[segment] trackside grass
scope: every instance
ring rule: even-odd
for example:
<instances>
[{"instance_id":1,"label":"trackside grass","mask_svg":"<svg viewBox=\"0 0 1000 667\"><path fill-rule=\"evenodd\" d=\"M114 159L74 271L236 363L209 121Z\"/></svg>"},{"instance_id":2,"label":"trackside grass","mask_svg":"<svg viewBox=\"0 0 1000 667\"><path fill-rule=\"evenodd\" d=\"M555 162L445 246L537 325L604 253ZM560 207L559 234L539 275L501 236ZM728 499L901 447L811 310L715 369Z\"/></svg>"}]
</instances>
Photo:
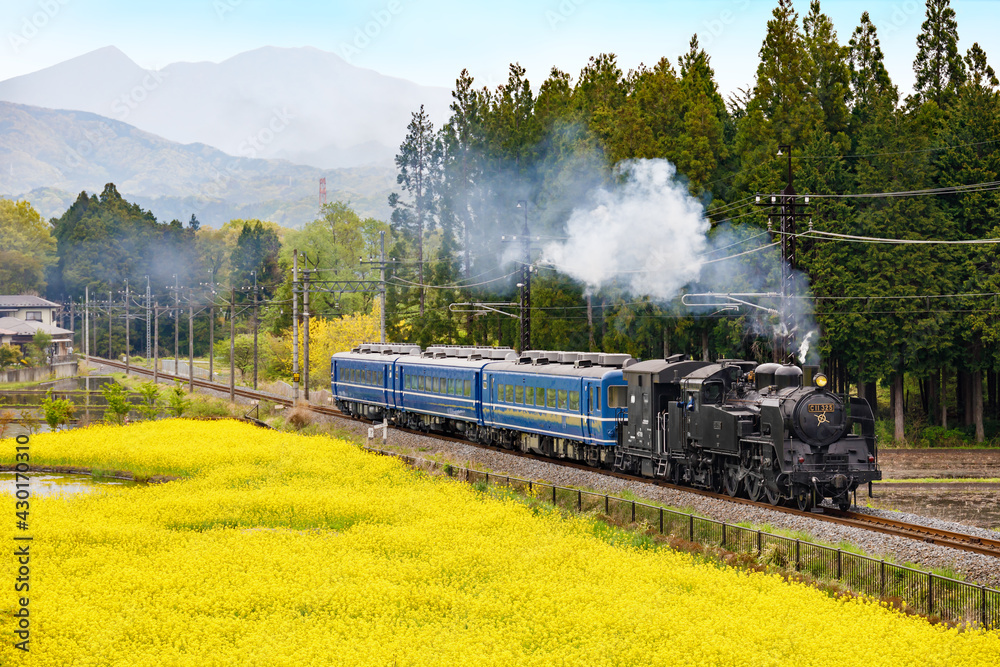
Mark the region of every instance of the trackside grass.
<instances>
[{"instance_id":1,"label":"trackside grass","mask_svg":"<svg viewBox=\"0 0 1000 667\"><path fill-rule=\"evenodd\" d=\"M540 511L517 499L490 496L456 481L412 471L393 458L370 455L341 441L268 431L239 423L172 420L32 436L30 446L32 465L68 465L184 478L167 484L105 490L91 495L31 499L31 651L26 654L13 647L16 564L11 557L0 558L0 664L61 665L787 665L992 665L1000 651L1000 634L949 629L853 598L832 599L814 588L785 582L779 577L719 567L673 551L609 543L591 518ZM16 532L13 497L0 495L0 539L8 552ZM0 440L0 463L13 463L15 442Z\"/></svg>"}]
</instances>

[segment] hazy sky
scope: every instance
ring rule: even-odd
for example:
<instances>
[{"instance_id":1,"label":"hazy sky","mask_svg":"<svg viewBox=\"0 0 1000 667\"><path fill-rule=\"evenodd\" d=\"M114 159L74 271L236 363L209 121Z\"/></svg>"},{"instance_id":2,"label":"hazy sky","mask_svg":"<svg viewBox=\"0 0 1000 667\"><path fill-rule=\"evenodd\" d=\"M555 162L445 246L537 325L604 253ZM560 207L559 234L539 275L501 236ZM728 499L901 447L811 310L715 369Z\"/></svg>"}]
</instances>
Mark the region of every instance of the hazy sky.
<instances>
[{"instance_id":1,"label":"hazy sky","mask_svg":"<svg viewBox=\"0 0 1000 667\"><path fill-rule=\"evenodd\" d=\"M0 11L0 80L28 73L110 44L118 47L144 68L158 68L177 61L222 61L238 53L267 45L287 47L311 46L347 56L351 63L424 84L451 88L460 70L467 67L480 85L494 86L505 80L508 64L516 60L525 66L535 89L555 65L576 77L592 54L615 52L623 71L667 57L675 62L696 31L710 55L724 94L752 83L759 50L775 0L654 1L650 0L506 0L502 2L451 2L447 0L283 0L2 0ZM822 7L833 19L842 43L846 43L865 8L877 25L891 76L904 93L911 90L916 37L924 16L924 3L916 0L824 0ZM993 0L954 0L962 53L977 40L996 67L1000 71L1000 2ZM808 12L807 0L796 0L800 15Z\"/></svg>"}]
</instances>

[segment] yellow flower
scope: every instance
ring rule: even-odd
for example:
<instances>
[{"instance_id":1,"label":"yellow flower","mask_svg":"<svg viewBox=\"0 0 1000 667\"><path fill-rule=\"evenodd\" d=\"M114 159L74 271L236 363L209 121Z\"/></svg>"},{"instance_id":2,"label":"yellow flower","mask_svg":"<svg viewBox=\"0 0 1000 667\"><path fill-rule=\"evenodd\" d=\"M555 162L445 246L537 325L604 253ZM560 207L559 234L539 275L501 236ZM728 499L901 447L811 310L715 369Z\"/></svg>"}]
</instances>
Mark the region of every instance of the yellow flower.
<instances>
[{"instance_id":1,"label":"yellow flower","mask_svg":"<svg viewBox=\"0 0 1000 667\"><path fill-rule=\"evenodd\" d=\"M0 561L0 664L51 665L550 665L823 665L862 662L873 665L991 665L1000 653L998 633L951 631L870 603L847 598L833 599L812 588L702 563L686 554L618 547L596 537L591 519L535 512L517 499L488 497L459 482L412 472L394 459L369 455L344 442L267 431L235 422L174 420L34 436L29 444L33 465L63 464L182 477L180 481L67 497L31 498L31 653L14 649L11 614L19 607L13 588L16 564L9 556ZM13 545L15 498L0 496L8 518L0 523L0 541ZM0 461L13 464L14 440L0 441Z\"/></svg>"}]
</instances>

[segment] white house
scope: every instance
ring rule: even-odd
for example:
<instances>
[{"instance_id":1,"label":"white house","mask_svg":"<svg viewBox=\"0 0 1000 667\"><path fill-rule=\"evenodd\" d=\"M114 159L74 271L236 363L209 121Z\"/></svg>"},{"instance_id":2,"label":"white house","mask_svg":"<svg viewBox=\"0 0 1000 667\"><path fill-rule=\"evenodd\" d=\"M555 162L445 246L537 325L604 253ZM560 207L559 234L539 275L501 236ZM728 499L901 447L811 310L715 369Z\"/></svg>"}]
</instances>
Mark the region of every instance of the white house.
<instances>
[{"instance_id":1,"label":"white house","mask_svg":"<svg viewBox=\"0 0 1000 667\"><path fill-rule=\"evenodd\" d=\"M37 322L47 325L54 325L55 319L55 312L61 308L60 304L52 302L36 296L24 295L4 296L0 295L0 318L11 317L30 322Z\"/></svg>"}]
</instances>

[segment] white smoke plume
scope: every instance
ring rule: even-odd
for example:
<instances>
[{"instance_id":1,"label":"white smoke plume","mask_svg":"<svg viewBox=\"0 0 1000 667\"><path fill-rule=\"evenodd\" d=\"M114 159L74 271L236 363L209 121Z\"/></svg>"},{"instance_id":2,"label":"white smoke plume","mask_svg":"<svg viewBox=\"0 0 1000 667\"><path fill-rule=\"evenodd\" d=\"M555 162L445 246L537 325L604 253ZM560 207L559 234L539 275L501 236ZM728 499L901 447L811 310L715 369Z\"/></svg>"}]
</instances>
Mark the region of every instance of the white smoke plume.
<instances>
[{"instance_id":1,"label":"white smoke plume","mask_svg":"<svg viewBox=\"0 0 1000 667\"><path fill-rule=\"evenodd\" d=\"M587 204L572 211L566 224L567 240L545 246L542 261L585 283L593 292L614 280L633 295L649 296L666 303L686 289L697 292L775 294L749 299L761 308L739 307L749 332L766 337L776 334L789 337L790 350L797 339L802 363L818 361L814 342L817 331L807 275L797 271L791 273L791 295L782 303L776 292L782 273L777 249L755 252L762 245L770 244L767 232L752 225L721 226L708 238L710 226L703 204L691 196L671 163L661 159L623 161L616 169L619 184L598 189ZM720 296L710 308L686 310L693 315L707 315L725 302ZM781 309L785 315L777 318L770 309Z\"/></svg>"},{"instance_id":2,"label":"white smoke plume","mask_svg":"<svg viewBox=\"0 0 1000 667\"><path fill-rule=\"evenodd\" d=\"M632 293L667 299L676 295L683 286L698 278L701 266L700 256L708 245L706 234L710 226L701 203L690 196L685 186L676 179L676 167L663 159L623 161L617 168L618 174L626 180L618 188L597 190L591 205L574 210L566 225L568 240L547 245L543 252L543 261L576 278L595 290L615 278L626 280Z\"/></svg>"}]
</instances>

